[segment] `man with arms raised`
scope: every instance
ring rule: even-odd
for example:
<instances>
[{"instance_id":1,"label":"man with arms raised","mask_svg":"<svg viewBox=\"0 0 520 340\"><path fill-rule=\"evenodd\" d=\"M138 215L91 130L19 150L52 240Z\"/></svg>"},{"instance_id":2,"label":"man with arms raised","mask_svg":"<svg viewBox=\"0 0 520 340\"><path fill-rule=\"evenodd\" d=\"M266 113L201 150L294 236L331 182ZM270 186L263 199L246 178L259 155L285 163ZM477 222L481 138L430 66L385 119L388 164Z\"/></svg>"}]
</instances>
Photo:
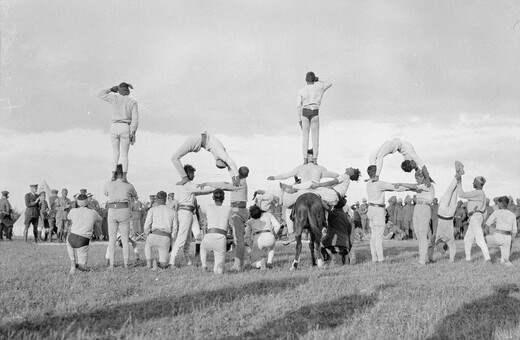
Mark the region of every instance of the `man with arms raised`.
<instances>
[{"instance_id":1,"label":"man with arms raised","mask_svg":"<svg viewBox=\"0 0 520 340\"><path fill-rule=\"evenodd\" d=\"M372 262L383 262L384 259L382 242L385 226L385 216L386 212L385 207L385 191L403 191L406 189L397 185L378 180L377 178L375 165L370 165L367 170L370 179L367 183L368 210L367 214L370 222L371 235L370 242L370 247L372 258Z\"/></svg>"}]
</instances>

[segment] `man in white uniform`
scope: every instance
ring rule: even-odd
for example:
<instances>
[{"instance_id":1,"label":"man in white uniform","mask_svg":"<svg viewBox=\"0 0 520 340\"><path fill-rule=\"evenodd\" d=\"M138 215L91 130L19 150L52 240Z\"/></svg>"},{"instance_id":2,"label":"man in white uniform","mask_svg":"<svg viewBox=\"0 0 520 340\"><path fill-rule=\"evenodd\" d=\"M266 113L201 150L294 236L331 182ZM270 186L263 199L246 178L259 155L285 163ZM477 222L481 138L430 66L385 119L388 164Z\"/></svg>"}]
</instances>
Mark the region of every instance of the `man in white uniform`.
<instances>
[{"instance_id":1,"label":"man in white uniform","mask_svg":"<svg viewBox=\"0 0 520 340\"><path fill-rule=\"evenodd\" d=\"M175 260L179 250L183 248L186 242L190 228L194 236L198 238L200 231L200 227L198 223L194 223L195 205L195 196L208 194L212 193L215 189L210 187L204 189L192 182L195 174L195 168L188 164L184 166L183 171L187 174L188 182L187 182L180 186L178 194L178 222L179 226L176 238L172 248L171 255L169 263L171 268L175 268Z\"/></svg>"},{"instance_id":2,"label":"man in white uniform","mask_svg":"<svg viewBox=\"0 0 520 340\"><path fill-rule=\"evenodd\" d=\"M464 192L462 188L462 181L459 181L458 186L458 195L460 198L467 199L467 209L469 217L469 225L466 233L464 237L465 252L467 261L471 261L471 250L474 240L476 240L477 245L481 248L485 261L490 261L490 258L488 248L484 238L482 227L483 218L485 211L486 201L486 197L482 187L486 183L486 179L482 176L477 176L472 183L475 190L468 192Z\"/></svg>"},{"instance_id":3,"label":"man in white uniform","mask_svg":"<svg viewBox=\"0 0 520 340\"><path fill-rule=\"evenodd\" d=\"M215 189L213 195L214 205L208 205L203 209L207 216L208 228L207 232L202 240L200 252L202 269L204 272L207 268L207 264L206 259L208 251L213 251L214 255L214 274L223 274L225 261L227 228L231 214L231 207L222 205L225 196L224 191L220 189Z\"/></svg>"},{"instance_id":4,"label":"man in white uniform","mask_svg":"<svg viewBox=\"0 0 520 340\"><path fill-rule=\"evenodd\" d=\"M183 185L189 181L188 177L180 160L182 157L191 152L199 152L201 148L203 148L212 153L215 159L217 168L222 169L227 168L231 176L234 185L238 185L238 171L235 162L231 159L221 141L215 137L210 135L206 131L200 135L189 137L177 150L173 155L171 159L176 169L181 177L181 181L176 184L179 185Z\"/></svg>"},{"instance_id":5,"label":"man in white uniform","mask_svg":"<svg viewBox=\"0 0 520 340\"><path fill-rule=\"evenodd\" d=\"M509 260L510 252L512 247L512 243L515 238L518 231L516 218L515 214L508 210L507 208L509 204L509 198L505 196L498 197L499 209L493 212L486 222L488 229L492 224L496 223L495 233L491 235L486 236L487 245L490 247L500 247L501 253L501 258L500 263L513 268L513 264Z\"/></svg>"},{"instance_id":6,"label":"man in white uniform","mask_svg":"<svg viewBox=\"0 0 520 340\"><path fill-rule=\"evenodd\" d=\"M323 82L318 79L313 72L308 72L306 75L306 79L307 85L298 91L297 104L297 115L299 124L302 130L302 145L304 164L310 160L307 154L307 151L309 147L309 131L312 135L313 156L312 160L316 163L319 150L319 109L324 92L332 86L332 83Z\"/></svg>"},{"instance_id":7,"label":"man in white uniform","mask_svg":"<svg viewBox=\"0 0 520 340\"><path fill-rule=\"evenodd\" d=\"M375 180L376 174L376 165L370 165L367 170L370 179L367 183L368 211L367 215L369 219L371 232L370 247L373 263L384 261L383 248L382 241L385 228L385 217L386 213L385 206L385 191L404 191L405 188L397 186L396 185L379 180Z\"/></svg>"},{"instance_id":8,"label":"man in white uniform","mask_svg":"<svg viewBox=\"0 0 520 340\"><path fill-rule=\"evenodd\" d=\"M134 144L136 140L136 131L138 127L138 110L137 101L133 98L128 96L133 88L132 84L122 83L109 89L102 90L98 93L98 97L112 105L113 108L111 130L111 140L113 152L112 175L112 182L116 179L115 171L121 156L121 163L123 167L123 181L128 180L126 179L128 168L128 156L130 145Z\"/></svg>"},{"instance_id":9,"label":"man in white uniform","mask_svg":"<svg viewBox=\"0 0 520 340\"><path fill-rule=\"evenodd\" d=\"M291 171L275 176L269 176L266 180L281 180L295 177L295 176L301 179L301 183L319 183L322 178L335 178L339 176L338 174L327 170L325 167L317 165L312 159L309 163L298 166ZM290 241L294 240L294 225L290 217L291 216L292 208L297 198L304 192L297 192L293 193L280 193L280 200L282 203L285 210L285 220L287 224L288 234ZM312 150L308 150L309 154L311 154ZM283 189L287 185L281 185Z\"/></svg>"},{"instance_id":10,"label":"man in white uniform","mask_svg":"<svg viewBox=\"0 0 520 340\"><path fill-rule=\"evenodd\" d=\"M386 141L386 142L372 153L369 158L369 165L376 165L377 167L375 181L379 178L383 165L383 160L385 156L398 152L402 154L404 158L401 168L406 172L411 172L411 170L422 171L426 180L427 186L431 181L428 171L422 160L418 156L414 148L411 143L402 140L398 138Z\"/></svg>"},{"instance_id":11,"label":"man in white uniform","mask_svg":"<svg viewBox=\"0 0 520 340\"><path fill-rule=\"evenodd\" d=\"M67 249L71 264L70 275L75 272L76 268L82 271L89 271L86 266L90 240L94 229L94 225L102 222L101 216L94 210L87 208L88 200L86 195L80 194L77 198L78 207L71 210L68 214L68 218L72 224L70 233L67 239Z\"/></svg>"},{"instance_id":12,"label":"man in white uniform","mask_svg":"<svg viewBox=\"0 0 520 340\"><path fill-rule=\"evenodd\" d=\"M431 205L435 196L434 186L431 184L427 187L425 177L421 171L416 171L415 176L417 184L409 184L399 183L400 186L403 186L409 190L417 192L416 198L416 202L413 213L413 224L415 233L419 243L419 265L426 265L426 261L428 249L428 234L431 217Z\"/></svg>"}]
</instances>

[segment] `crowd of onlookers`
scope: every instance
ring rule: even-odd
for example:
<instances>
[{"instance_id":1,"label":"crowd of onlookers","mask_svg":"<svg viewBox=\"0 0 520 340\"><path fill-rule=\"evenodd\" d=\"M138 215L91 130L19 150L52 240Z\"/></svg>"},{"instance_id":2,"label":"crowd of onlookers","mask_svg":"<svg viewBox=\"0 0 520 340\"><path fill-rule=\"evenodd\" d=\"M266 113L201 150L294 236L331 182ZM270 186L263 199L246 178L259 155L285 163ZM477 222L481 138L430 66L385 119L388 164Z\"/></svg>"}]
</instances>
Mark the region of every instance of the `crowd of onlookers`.
<instances>
[{"instance_id":1,"label":"crowd of onlookers","mask_svg":"<svg viewBox=\"0 0 520 340\"><path fill-rule=\"evenodd\" d=\"M414 207L416 203L415 194L413 197L407 196L404 200L395 196L390 197L386 209L386 214L385 239L395 239L399 240L412 239L417 239L414 232L413 217ZM356 237L362 240L367 238L370 231L369 221L367 216L368 204L366 199L362 199L362 203L357 202L353 205L349 206L345 206L346 211L350 217L355 231ZM469 219L469 214L467 208L467 203L459 199L453 222L454 226L454 235L455 239L463 239L468 227ZM491 200L487 197L486 212L483 221L482 227L485 235L491 234L491 232L485 223L487 219L494 211L498 209L498 196L493 199L493 205L490 205ZM438 200L435 198L430 206L432 211L430 223L430 232L434 235L437 228L438 220L437 214L438 208ZM508 209L515 214L520 224L520 198L516 200L515 205L513 197L509 196L509 204Z\"/></svg>"}]
</instances>

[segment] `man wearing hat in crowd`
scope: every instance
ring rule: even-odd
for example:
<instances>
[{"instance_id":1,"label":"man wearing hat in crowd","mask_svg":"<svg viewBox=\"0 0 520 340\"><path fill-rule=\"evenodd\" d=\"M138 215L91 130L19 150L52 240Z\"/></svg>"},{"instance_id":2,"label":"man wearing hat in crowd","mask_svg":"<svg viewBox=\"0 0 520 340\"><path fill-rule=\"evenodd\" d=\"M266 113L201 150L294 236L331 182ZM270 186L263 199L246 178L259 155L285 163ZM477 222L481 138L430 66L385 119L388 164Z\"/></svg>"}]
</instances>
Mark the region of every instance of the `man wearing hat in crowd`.
<instances>
[{"instance_id":1,"label":"man wearing hat in crowd","mask_svg":"<svg viewBox=\"0 0 520 340\"><path fill-rule=\"evenodd\" d=\"M25 195L25 201L26 209L25 213L24 230L24 239L27 243L28 239L28 230L30 225L32 224L33 228L34 242L37 243L38 241L38 224L40 215L39 208L40 199L37 193L38 184L34 184L30 186L30 192Z\"/></svg>"},{"instance_id":2,"label":"man wearing hat in crowd","mask_svg":"<svg viewBox=\"0 0 520 340\"><path fill-rule=\"evenodd\" d=\"M195 175L195 168L188 164L185 165L183 170L187 175L188 181L179 187L178 196L178 201L179 205L178 210L178 222L179 226L176 238L172 248L169 264L175 269L175 260L180 249L183 249L188 237L190 230L197 239L200 233L200 227L198 223L194 223L195 213L195 196L202 195L206 195L212 193L215 189L210 187L205 189L192 182ZM189 257L187 262L190 262Z\"/></svg>"},{"instance_id":3,"label":"man wearing hat in crowd","mask_svg":"<svg viewBox=\"0 0 520 340\"><path fill-rule=\"evenodd\" d=\"M207 261L206 263L207 252L213 251L214 257L214 274L223 274L224 270L225 259L227 238L227 229L231 213L231 207L222 205L225 197L224 191L221 189L212 190L215 204L210 204L201 209L207 214L208 229L202 241L200 250L201 262L201 267L204 272L207 268Z\"/></svg>"},{"instance_id":4,"label":"man wearing hat in crowd","mask_svg":"<svg viewBox=\"0 0 520 340\"><path fill-rule=\"evenodd\" d=\"M137 193L133 185L123 179L124 172L121 163L116 166L116 180L106 183L104 189L104 195L109 197L107 198L108 215L107 219L108 225L109 241L108 250L111 271L114 267L115 251L115 247L117 240L117 232L119 228L121 235L121 240L123 248L124 269L128 269L129 253L129 239L131 212L130 207L130 203L133 198L137 197Z\"/></svg>"},{"instance_id":5,"label":"man wearing hat in crowd","mask_svg":"<svg viewBox=\"0 0 520 340\"><path fill-rule=\"evenodd\" d=\"M179 210L178 209L178 203L176 199L175 201L175 195L173 192L169 192L171 193L168 193L166 205L169 208L175 211Z\"/></svg>"},{"instance_id":6,"label":"man wearing hat in crowd","mask_svg":"<svg viewBox=\"0 0 520 340\"><path fill-rule=\"evenodd\" d=\"M217 168L222 169L227 168L229 172L234 185L238 185L238 171L235 162L231 159L221 141L214 136L210 135L206 132L199 135L188 137L182 145L176 150L171 159L176 169L181 177L181 181L176 184L181 185L188 183L189 179L180 160L182 157L191 152L197 153L203 148L212 153L215 159L216 165Z\"/></svg>"},{"instance_id":7,"label":"man wearing hat in crowd","mask_svg":"<svg viewBox=\"0 0 520 340\"><path fill-rule=\"evenodd\" d=\"M512 244L518 232L518 228L515 214L508 209L509 202L509 198L505 196L498 197L499 209L493 212L487 220L486 224L489 229L491 225L496 224L495 232L491 235L486 236L487 245L490 247L500 247L501 255L500 263L509 267L513 267L513 264L509 260L510 253L512 248Z\"/></svg>"},{"instance_id":8,"label":"man wearing hat in crowd","mask_svg":"<svg viewBox=\"0 0 520 340\"><path fill-rule=\"evenodd\" d=\"M68 190L64 188L62 191L62 196L55 200L54 208L56 211L56 224L58 232L57 236L59 241L59 242L63 242L66 238L69 228L68 213L72 207L72 201L67 197L68 193Z\"/></svg>"},{"instance_id":9,"label":"man wearing hat in crowd","mask_svg":"<svg viewBox=\"0 0 520 340\"><path fill-rule=\"evenodd\" d=\"M233 227L233 231L234 241L236 246L235 251L235 258L232 270L240 271L244 263L245 241L244 237L245 235L246 222L249 218L249 212L246 207L248 194L247 179L250 170L245 166L241 166L238 171L239 175L239 183L236 187L231 184L223 182L209 183L204 183L201 185L207 185L216 188L231 191L231 198L230 196L232 210L231 223Z\"/></svg>"},{"instance_id":10,"label":"man wearing hat in crowd","mask_svg":"<svg viewBox=\"0 0 520 340\"><path fill-rule=\"evenodd\" d=\"M123 181L127 181L128 162L128 156L130 145L134 144L136 140L136 131L138 127L138 121L139 117L137 101L133 98L129 97L130 91L134 87L130 84L123 82L118 85L114 86L110 89L102 90L98 93L98 97L112 105L113 111L112 115L111 134L111 142L113 151L112 174L112 181L116 181L116 168L120 161L123 168Z\"/></svg>"},{"instance_id":11,"label":"man wearing hat in crowd","mask_svg":"<svg viewBox=\"0 0 520 340\"><path fill-rule=\"evenodd\" d=\"M77 198L77 203L78 207L71 210L68 214L68 218L71 222L71 231L67 239L67 249L69 256L71 265L70 274L73 274L77 268L81 271L88 271L87 262L90 239L92 235L95 224L100 224L102 220L101 216L94 210L87 208L88 202L87 195L81 194Z\"/></svg>"},{"instance_id":12,"label":"man wearing hat in crowd","mask_svg":"<svg viewBox=\"0 0 520 340\"><path fill-rule=\"evenodd\" d=\"M49 209L50 207L49 216L49 226L48 241L52 243L52 237L54 230L56 227L56 210L55 205L58 198L58 190L56 189L51 189L51 194L49 198Z\"/></svg>"},{"instance_id":13,"label":"man wearing hat in crowd","mask_svg":"<svg viewBox=\"0 0 520 340\"><path fill-rule=\"evenodd\" d=\"M144 226L144 231L146 235L145 253L147 265L148 268L152 268L152 249L157 248L159 255L159 262L158 267L163 269L168 267L169 257L169 250L172 238L176 231L173 227L177 225L176 216L176 212L172 209L165 205L167 196L164 191L159 191L156 196L156 206L152 207L148 212Z\"/></svg>"},{"instance_id":14,"label":"man wearing hat in crowd","mask_svg":"<svg viewBox=\"0 0 520 340\"><path fill-rule=\"evenodd\" d=\"M319 110L324 92L332 86L332 83L320 81L313 72L308 72L305 79L307 84L306 86L298 91L297 102L297 114L298 122L302 131L302 140L303 162L305 164L310 161L317 163L319 148ZM307 151L309 148L309 134L312 133L312 142L313 152L310 160Z\"/></svg>"},{"instance_id":15,"label":"man wearing hat in crowd","mask_svg":"<svg viewBox=\"0 0 520 340\"><path fill-rule=\"evenodd\" d=\"M7 240L11 240L12 228L13 223L11 216L12 208L8 199L9 193L8 191L1 191L2 197L0 200L0 241L3 241L4 232Z\"/></svg>"},{"instance_id":16,"label":"man wearing hat in crowd","mask_svg":"<svg viewBox=\"0 0 520 340\"><path fill-rule=\"evenodd\" d=\"M459 181L457 185L458 191L458 195L460 198L467 199L467 208L469 219L469 223L468 228L464 237L465 252L467 261L471 261L471 250L474 239L480 248L481 248L485 261L490 261L489 251L483 234L482 226L485 210L486 202L486 198L483 187L487 180L482 176L477 176L473 182L473 187L475 190L468 192L464 192L462 186L462 180Z\"/></svg>"}]
</instances>

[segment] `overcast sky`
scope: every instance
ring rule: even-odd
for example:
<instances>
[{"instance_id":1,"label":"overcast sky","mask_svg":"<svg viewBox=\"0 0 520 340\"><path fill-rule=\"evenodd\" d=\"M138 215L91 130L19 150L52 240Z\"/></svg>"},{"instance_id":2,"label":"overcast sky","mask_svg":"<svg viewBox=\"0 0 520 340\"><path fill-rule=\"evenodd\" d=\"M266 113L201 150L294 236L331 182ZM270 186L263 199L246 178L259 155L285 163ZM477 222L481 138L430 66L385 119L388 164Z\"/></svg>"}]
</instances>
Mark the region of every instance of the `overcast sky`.
<instances>
[{"instance_id":1,"label":"overcast sky","mask_svg":"<svg viewBox=\"0 0 520 340\"><path fill-rule=\"evenodd\" d=\"M485 188L489 196L508 194L520 197L520 23L520 5L512 1L326 1L109 1L1 1L0 168L0 190L10 190L12 203L21 208L29 184L45 179L53 189L67 187L72 194L85 187L102 201L102 186L110 177L110 106L96 97L97 91L125 81L135 86L131 95L139 101L140 119L137 142L130 151L129 178L143 198L160 190L171 191L178 178L169 158L186 137L207 130L220 138L238 165L249 165L251 191L257 188L275 189L277 183L266 182L265 177L290 170L301 162L301 138L295 111L297 90L305 85L305 73L311 70L334 85L325 95L320 113L321 131L319 163L338 173L348 166L360 167L365 175L369 154L386 140L396 137L412 142L437 183L437 196L441 195L452 176L454 159L460 159L468 171L465 187L470 190L472 177L483 174L489 180ZM197 167L196 181L228 180L227 173L215 168L210 154L203 151L186 159ZM389 156L381 176L382 180L414 182L413 176L399 170L400 155ZM350 203L365 197L365 184L353 183L348 194Z\"/></svg>"}]
</instances>

